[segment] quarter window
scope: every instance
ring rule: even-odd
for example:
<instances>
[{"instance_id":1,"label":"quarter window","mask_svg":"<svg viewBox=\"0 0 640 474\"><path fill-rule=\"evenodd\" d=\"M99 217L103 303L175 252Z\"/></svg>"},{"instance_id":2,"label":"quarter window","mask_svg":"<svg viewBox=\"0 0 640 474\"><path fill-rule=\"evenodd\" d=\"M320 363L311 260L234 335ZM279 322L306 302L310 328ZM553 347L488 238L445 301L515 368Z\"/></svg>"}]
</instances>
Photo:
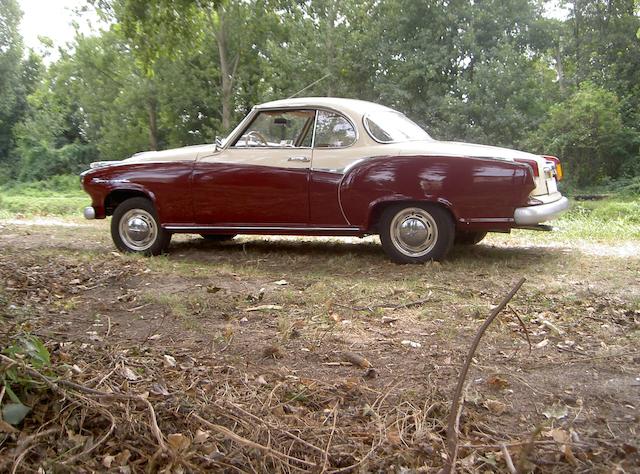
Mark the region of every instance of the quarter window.
<instances>
[{"instance_id":1,"label":"quarter window","mask_svg":"<svg viewBox=\"0 0 640 474\"><path fill-rule=\"evenodd\" d=\"M311 147L313 122L315 118L315 112L311 110L289 110L287 111L266 111L260 112L246 129L240 138L235 142L234 147L289 148L298 147Z\"/></svg>"},{"instance_id":2,"label":"quarter window","mask_svg":"<svg viewBox=\"0 0 640 474\"><path fill-rule=\"evenodd\" d=\"M336 148L347 147L353 144L356 139L356 133L352 124L344 117L338 113L327 111L318 111L315 136L315 148Z\"/></svg>"}]
</instances>

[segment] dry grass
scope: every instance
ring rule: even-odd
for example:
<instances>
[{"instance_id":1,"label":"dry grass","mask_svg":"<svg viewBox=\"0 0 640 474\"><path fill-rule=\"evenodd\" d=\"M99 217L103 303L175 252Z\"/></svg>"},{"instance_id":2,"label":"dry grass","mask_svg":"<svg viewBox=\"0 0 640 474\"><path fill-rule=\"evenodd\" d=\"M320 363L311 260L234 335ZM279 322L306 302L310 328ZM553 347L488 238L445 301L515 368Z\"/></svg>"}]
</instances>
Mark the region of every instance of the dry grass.
<instances>
[{"instance_id":1,"label":"dry grass","mask_svg":"<svg viewBox=\"0 0 640 474\"><path fill-rule=\"evenodd\" d=\"M2 346L9 347L25 334L38 335L51 353L51 365L37 369L24 357L12 367L35 382L27 387L16 385L20 398L33 409L14 433L0 433L0 470L58 470L202 472L217 470L232 472L361 472L412 469L436 472L443 464L446 419L454 385L470 339L492 308L521 276L529 279L510 305L525 323L526 331L510 311L500 315L481 343L466 386L458 469L464 472L507 470L503 445L517 469L556 472L630 470L638 463L638 385L640 318L640 261L636 255L616 256L620 246L582 241L527 240L526 235L494 236L475 248L456 249L447 263L397 267L386 260L375 241L245 238L222 245L184 237L175 240L170 255L151 260L112 253L104 223L74 228L4 224L0 236L0 325ZM366 359L372 367L366 369L353 354ZM624 244L632 248L640 243L631 239ZM2 362L5 375L11 362Z\"/></svg>"}]
</instances>

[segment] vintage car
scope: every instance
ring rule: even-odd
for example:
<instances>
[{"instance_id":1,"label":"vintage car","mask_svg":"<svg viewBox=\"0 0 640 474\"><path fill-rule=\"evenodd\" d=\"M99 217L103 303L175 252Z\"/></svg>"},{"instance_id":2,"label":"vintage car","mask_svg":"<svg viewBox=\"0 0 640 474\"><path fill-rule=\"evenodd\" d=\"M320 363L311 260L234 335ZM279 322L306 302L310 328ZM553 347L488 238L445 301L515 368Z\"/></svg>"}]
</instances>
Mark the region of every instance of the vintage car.
<instances>
[{"instance_id":1,"label":"vintage car","mask_svg":"<svg viewBox=\"0 0 640 474\"><path fill-rule=\"evenodd\" d=\"M116 247L121 251L155 255L167 250L172 233L195 233L212 240L228 240L239 234L278 234L324 236L361 236L379 234L384 251L397 263L414 263L444 259L454 243L477 243L489 232L509 232L512 228L547 229L541 223L554 218L568 208L568 200L558 192L557 183L563 176L559 159L502 148L434 140L424 130L401 113L387 107L364 101L335 98L294 98L257 105L226 139L212 144L140 153L122 161L93 163L81 176L83 186L93 203L83 211L87 219L111 217L111 234Z\"/></svg>"}]
</instances>

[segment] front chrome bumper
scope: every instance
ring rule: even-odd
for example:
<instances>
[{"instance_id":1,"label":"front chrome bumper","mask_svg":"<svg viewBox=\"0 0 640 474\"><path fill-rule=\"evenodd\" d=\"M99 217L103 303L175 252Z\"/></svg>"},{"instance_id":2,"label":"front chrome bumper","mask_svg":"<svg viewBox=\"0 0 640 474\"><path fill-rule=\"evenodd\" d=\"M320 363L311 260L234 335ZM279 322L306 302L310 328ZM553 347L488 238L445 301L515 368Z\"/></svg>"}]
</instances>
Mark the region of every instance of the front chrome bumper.
<instances>
[{"instance_id":1,"label":"front chrome bumper","mask_svg":"<svg viewBox=\"0 0 640 474\"><path fill-rule=\"evenodd\" d=\"M91 220L96 218L96 214L95 209L91 206L89 206L84 208L83 214L86 219Z\"/></svg>"},{"instance_id":2,"label":"front chrome bumper","mask_svg":"<svg viewBox=\"0 0 640 474\"><path fill-rule=\"evenodd\" d=\"M556 201L550 203L517 208L514 213L514 220L517 225L533 225L556 218L559 215L569 208L569 202L566 197L562 197Z\"/></svg>"}]
</instances>

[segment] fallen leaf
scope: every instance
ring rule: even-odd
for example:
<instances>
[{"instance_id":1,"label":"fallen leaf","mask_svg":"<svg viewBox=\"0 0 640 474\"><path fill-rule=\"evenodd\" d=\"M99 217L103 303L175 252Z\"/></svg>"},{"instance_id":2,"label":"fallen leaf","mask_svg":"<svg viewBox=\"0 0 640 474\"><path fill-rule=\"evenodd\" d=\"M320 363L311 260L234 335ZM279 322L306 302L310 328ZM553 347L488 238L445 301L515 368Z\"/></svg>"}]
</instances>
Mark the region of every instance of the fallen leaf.
<instances>
[{"instance_id":1,"label":"fallen leaf","mask_svg":"<svg viewBox=\"0 0 640 474\"><path fill-rule=\"evenodd\" d=\"M22 421L31 410L30 408L20 403L7 403L2 409L2 417L5 421L11 425L19 425Z\"/></svg>"},{"instance_id":2,"label":"fallen leaf","mask_svg":"<svg viewBox=\"0 0 640 474\"><path fill-rule=\"evenodd\" d=\"M155 334L151 336L147 339L150 340L157 340L161 338L161 335L159 334Z\"/></svg>"},{"instance_id":3,"label":"fallen leaf","mask_svg":"<svg viewBox=\"0 0 640 474\"><path fill-rule=\"evenodd\" d=\"M368 367L370 368L367 368L363 375L363 378L372 379L376 378L378 374L376 370L372 367Z\"/></svg>"},{"instance_id":4,"label":"fallen leaf","mask_svg":"<svg viewBox=\"0 0 640 474\"><path fill-rule=\"evenodd\" d=\"M273 284L281 286L288 285L288 281L282 279L275 282Z\"/></svg>"},{"instance_id":5,"label":"fallen leaf","mask_svg":"<svg viewBox=\"0 0 640 474\"><path fill-rule=\"evenodd\" d=\"M387 431L387 439L390 444L396 446L400 444L401 442L400 434L399 434L398 430L395 429L391 429Z\"/></svg>"},{"instance_id":6,"label":"fallen leaf","mask_svg":"<svg viewBox=\"0 0 640 474\"><path fill-rule=\"evenodd\" d=\"M264 305L261 305L247 308L243 311L247 312L260 311L281 310L283 309L283 306L279 305L268 304Z\"/></svg>"},{"instance_id":7,"label":"fallen leaf","mask_svg":"<svg viewBox=\"0 0 640 474\"><path fill-rule=\"evenodd\" d=\"M284 352L280 346L276 345L267 345L263 350L263 357L281 358L284 357Z\"/></svg>"},{"instance_id":8,"label":"fallen leaf","mask_svg":"<svg viewBox=\"0 0 640 474\"><path fill-rule=\"evenodd\" d=\"M204 431L200 429L197 429L197 430L194 437L194 443L197 444L201 444L205 442L210 436L210 431Z\"/></svg>"},{"instance_id":9,"label":"fallen leaf","mask_svg":"<svg viewBox=\"0 0 640 474\"><path fill-rule=\"evenodd\" d=\"M264 376L263 375L259 375L256 379L256 382L261 385L267 385L267 382Z\"/></svg>"},{"instance_id":10,"label":"fallen leaf","mask_svg":"<svg viewBox=\"0 0 640 474\"><path fill-rule=\"evenodd\" d=\"M494 376L489 377L486 382L489 386L493 388L502 390L506 389L509 385L508 381L496 375L492 375Z\"/></svg>"},{"instance_id":11,"label":"fallen leaf","mask_svg":"<svg viewBox=\"0 0 640 474\"><path fill-rule=\"evenodd\" d=\"M77 434L72 430L68 430L67 432L67 436L70 441L76 445L76 447L80 446L84 446L88 437L89 436L85 436L78 434Z\"/></svg>"},{"instance_id":12,"label":"fallen leaf","mask_svg":"<svg viewBox=\"0 0 640 474\"><path fill-rule=\"evenodd\" d=\"M216 293L222 290L222 288L214 286L207 286L206 289L207 292L210 293Z\"/></svg>"},{"instance_id":13,"label":"fallen leaf","mask_svg":"<svg viewBox=\"0 0 640 474\"><path fill-rule=\"evenodd\" d=\"M349 362L358 367L365 369L371 367L371 363L367 359L360 355L350 351L346 351L341 354L341 360Z\"/></svg>"},{"instance_id":14,"label":"fallen leaf","mask_svg":"<svg viewBox=\"0 0 640 474\"><path fill-rule=\"evenodd\" d=\"M15 428L8 423L3 420L0 420L0 433L15 433L19 432L19 430Z\"/></svg>"},{"instance_id":15,"label":"fallen leaf","mask_svg":"<svg viewBox=\"0 0 640 474\"><path fill-rule=\"evenodd\" d=\"M174 433L168 435L167 440L168 444L176 451L184 451L190 446L191 442L189 438L184 435L180 433Z\"/></svg>"},{"instance_id":16,"label":"fallen leaf","mask_svg":"<svg viewBox=\"0 0 640 474\"><path fill-rule=\"evenodd\" d=\"M119 372L122 376L128 380L133 381L137 381L140 377L134 371L127 367L122 367Z\"/></svg>"},{"instance_id":17,"label":"fallen leaf","mask_svg":"<svg viewBox=\"0 0 640 474\"><path fill-rule=\"evenodd\" d=\"M105 455L102 460L102 464L105 468L110 469L115 459L115 456L111 455Z\"/></svg>"},{"instance_id":18,"label":"fallen leaf","mask_svg":"<svg viewBox=\"0 0 640 474\"><path fill-rule=\"evenodd\" d=\"M568 416L568 410L569 410L567 406L559 403L554 403L553 405L542 412L545 417L549 419L560 419L564 418Z\"/></svg>"},{"instance_id":19,"label":"fallen leaf","mask_svg":"<svg viewBox=\"0 0 640 474\"><path fill-rule=\"evenodd\" d=\"M549 344L549 340L548 339L544 339L535 345L536 348L542 348L548 345Z\"/></svg>"},{"instance_id":20,"label":"fallen leaf","mask_svg":"<svg viewBox=\"0 0 640 474\"><path fill-rule=\"evenodd\" d=\"M175 367L177 364L176 360L173 356L166 354L162 357L164 357L164 362L166 367Z\"/></svg>"},{"instance_id":21,"label":"fallen leaf","mask_svg":"<svg viewBox=\"0 0 640 474\"><path fill-rule=\"evenodd\" d=\"M157 395L168 396L169 394L167 387L163 384L160 384L154 383L150 391L154 394Z\"/></svg>"},{"instance_id":22,"label":"fallen leaf","mask_svg":"<svg viewBox=\"0 0 640 474\"><path fill-rule=\"evenodd\" d=\"M115 456L114 460L118 466L124 466L128 461L131 455L130 451L127 449L124 450L117 455Z\"/></svg>"},{"instance_id":23,"label":"fallen leaf","mask_svg":"<svg viewBox=\"0 0 640 474\"><path fill-rule=\"evenodd\" d=\"M420 343L409 340L404 340L400 342L402 343L400 344L414 348L420 348L421 346L421 344Z\"/></svg>"},{"instance_id":24,"label":"fallen leaf","mask_svg":"<svg viewBox=\"0 0 640 474\"><path fill-rule=\"evenodd\" d=\"M497 400L487 399L483 404L490 412L496 415L501 415L507 412L508 408L505 404Z\"/></svg>"}]
</instances>

